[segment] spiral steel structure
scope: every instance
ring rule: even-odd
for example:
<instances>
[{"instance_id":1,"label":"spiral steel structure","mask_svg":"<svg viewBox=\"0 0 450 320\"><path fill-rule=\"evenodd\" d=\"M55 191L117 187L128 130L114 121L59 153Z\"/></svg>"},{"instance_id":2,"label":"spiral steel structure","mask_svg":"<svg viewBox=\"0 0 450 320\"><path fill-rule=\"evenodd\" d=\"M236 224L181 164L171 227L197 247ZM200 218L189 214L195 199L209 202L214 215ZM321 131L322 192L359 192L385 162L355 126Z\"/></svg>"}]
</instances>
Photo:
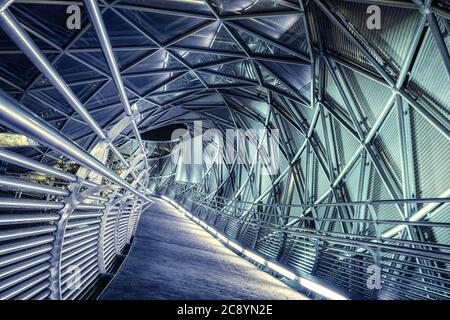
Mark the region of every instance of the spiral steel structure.
<instances>
[{"instance_id":1,"label":"spiral steel structure","mask_svg":"<svg viewBox=\"0 0 450 320\"><path fill-rule=\"evenodd\" d=\"M450 299L449 128L450 88L450 5L449 1L325 0L90 0L79 1L1 0L0 11L0 136L8 134L8 146L0 148L0 299L85 299L95 297L101 287L113 276L128 250L140 216L156 197L162 196L188 211L190 216L240 248L259 255L251 261L306 281L318 283L353 299ZM171 136L158 139L156 132L176 123L192 140ZM192 155L199 162L186 162L186 144L194 145ZM10 144L13 138L27 137L19 145ZM314 299L321 296L305 289Z\"/></svg>"}]
</instances>

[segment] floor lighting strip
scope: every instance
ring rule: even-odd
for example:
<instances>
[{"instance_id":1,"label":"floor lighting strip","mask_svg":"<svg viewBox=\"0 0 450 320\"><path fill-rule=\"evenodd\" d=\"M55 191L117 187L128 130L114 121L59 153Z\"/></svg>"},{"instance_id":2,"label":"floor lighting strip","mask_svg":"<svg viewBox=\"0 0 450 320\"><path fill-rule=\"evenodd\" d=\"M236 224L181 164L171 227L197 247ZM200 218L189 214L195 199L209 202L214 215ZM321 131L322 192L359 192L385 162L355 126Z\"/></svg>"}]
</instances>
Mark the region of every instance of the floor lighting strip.
<instances>
[{"instance_id":1,"label":"floor lighting strip","mask_svg":"<svg viewBox=\"0 0 450 320\"><path fill-rule=\"evenodd\" d=\"M254 252L244 248L240 245L204 222L190 213L180 205L173 200L165 196L161 196L161 198L176 208L177 210L202 227L221 241L247 257L260 264L263 265L289 279L297 282L305 288L314 292L319 295L331 300L348 300L346 297L322 285L305 278L299 276L280 265L267 260Z\"/></svg>"}]
</instances>

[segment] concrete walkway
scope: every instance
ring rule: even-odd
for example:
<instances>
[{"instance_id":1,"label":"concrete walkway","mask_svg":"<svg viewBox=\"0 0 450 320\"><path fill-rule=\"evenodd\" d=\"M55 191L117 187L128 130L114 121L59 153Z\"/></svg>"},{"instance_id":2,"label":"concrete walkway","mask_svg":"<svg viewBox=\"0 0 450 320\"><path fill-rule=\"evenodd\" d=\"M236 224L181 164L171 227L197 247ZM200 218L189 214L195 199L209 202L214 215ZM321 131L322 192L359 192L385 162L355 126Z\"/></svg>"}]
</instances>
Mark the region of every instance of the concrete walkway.
<instances>
[{"instance_id":1,"label":"concrete walkway","mask_svg":"<svg viewBox=\"0 0 450 320\"><path fill-rule=\"evenodd\" d=\"M141 217L133 244L128 256L117 275L103 293L99 299L184 299L188 300L201 299L307 299L307 298L235 254L199 226L180 214L171 206L161 200L157 200Z\"/></svg>"}]
</instances>

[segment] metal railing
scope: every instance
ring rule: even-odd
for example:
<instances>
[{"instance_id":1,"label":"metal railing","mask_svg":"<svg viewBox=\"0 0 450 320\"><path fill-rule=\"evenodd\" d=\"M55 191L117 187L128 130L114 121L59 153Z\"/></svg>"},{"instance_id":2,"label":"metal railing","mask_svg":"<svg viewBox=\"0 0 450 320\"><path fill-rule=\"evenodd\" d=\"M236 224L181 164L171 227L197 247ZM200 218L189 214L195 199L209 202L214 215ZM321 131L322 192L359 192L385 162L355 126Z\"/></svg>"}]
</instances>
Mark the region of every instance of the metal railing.
<instances>
[{"instance_id":1,"label":"metal railing","mask_svg":"<svg viewBox=\"0 0 450 320\"><path fill-rule=\"evenodd\" d=\"M163 179L156 177L151 179L158 184L156 192L166 195L188 208L193 215L237 242L243 247L258 252L266 258L277 262L297 274L315 276L339 287L344 280L348 287L362 295L370 295L374 288L368 287L368 268L375 266L381 269L381 283L384 295L398 298L398 292L391 289L401 287L407 288L404 298L429 299L449 299L450 275L448 268L450 261L450 246L429 240L419 241L406 240L396 237L392 238L393 232L412 227L421 229L432 228L437 232L449 233L450 224L444 221L412 219L406 220L393 220L370 218L342 218L323 214L325 210L340 207L352 207L361 208L369 212L376 212L380 210L391 210L394 205L413 203L418 206L418 212L436 204L441 206L441 210L448 210L449 198L435 198L361 201L345 203L316 203L311 205L272 203L254 203L216 196L212 198L199 192L189 184L179 183L172 178ZM324 225L344 223L352 224L355 229L345 232L325 231ZM274 208L290 207L290 216L281 216ZM422 262L419 268L414 259L418 259ZM340 278L335 278L336 271L340 274ZM414 280L420 276L422 281ZM399 270L403 275L399 279ZM398 260L399 255L404 258Z\"/></svg>"},{"instance_id":2,"label":"metal railing","mask_svg":"<svg viewBox=\"0 0 450 320\"><path fill-rule=\"evenodd\" d=\"M116 263L126 245L130 243L143 205L152 201L146 196L146 177L144 173L138 178L129 179L132 183L126 181L128 177L137 177L133 169L146 157L133 158L133 167L119 174L103 163L111 149L111 144L100 142L89 153L70 140L37 116L28 111L16 101L2 92L0 96L1 122L4 127L31 136L60 155L60 159L71 159L80 165L75 174L63 171L25 155L16 153L6 149L0 149L0 160L5 163L7 168L15 166L0 176L1 195L0 200L0 299L73 299L85 297L100 277L114 272ZM38 183L34 176L42 177ZM117 125L111 131L118 130Z\"/></svg>"}]
</instances>

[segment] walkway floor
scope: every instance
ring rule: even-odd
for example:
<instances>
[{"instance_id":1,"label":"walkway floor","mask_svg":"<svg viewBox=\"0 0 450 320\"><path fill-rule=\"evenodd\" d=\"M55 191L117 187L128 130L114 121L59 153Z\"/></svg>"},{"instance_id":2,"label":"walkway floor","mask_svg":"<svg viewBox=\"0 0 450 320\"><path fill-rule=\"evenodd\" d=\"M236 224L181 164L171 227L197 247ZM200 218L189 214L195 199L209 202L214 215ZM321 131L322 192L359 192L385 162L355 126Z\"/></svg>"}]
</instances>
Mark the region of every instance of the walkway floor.
<instances>
[{"instance_id":1,"label":"walkway floor","mask_svg":"<svg viewBox=\"0 0 450 320\"><path fill-rule=\"evenodd\" d=\"M117 275L103 293L100 299L175 299L198 300L233 299L307 299L307 298L235 254L199 226L180 214L171 206L160 200L156 200L154 204L142 214L133 244L128 256Z\"/></svg>"}]
</instances>

